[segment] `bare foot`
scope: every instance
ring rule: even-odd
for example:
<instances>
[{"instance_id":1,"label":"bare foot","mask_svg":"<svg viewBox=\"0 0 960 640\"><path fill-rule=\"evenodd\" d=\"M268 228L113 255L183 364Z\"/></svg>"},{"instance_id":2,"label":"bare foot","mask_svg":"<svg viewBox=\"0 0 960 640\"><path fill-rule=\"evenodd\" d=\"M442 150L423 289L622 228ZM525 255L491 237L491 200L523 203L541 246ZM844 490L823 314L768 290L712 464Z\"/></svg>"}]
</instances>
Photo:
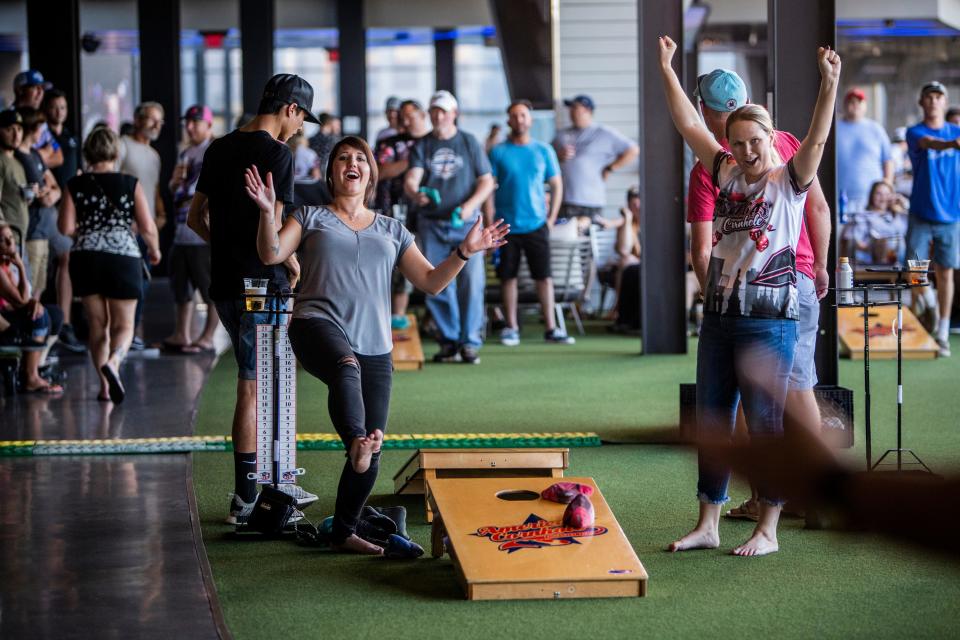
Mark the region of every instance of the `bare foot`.
<instances>
[{"instance_id":1,"label":"bare foot","mask_svg":"<svg viewBox=\"0 0 960 640\"><path fill-rule=\"evenodd\" d=\"M383 555L384 551L382 547L375 545L364 540L353 534L340 544L332 544L331 548L336 551L343 553L353 553L365 555Z\"/></svg>"},{"instance_id":2,"label":"bare foot","mask_svg":"<svg viewBox=\"0 0 960 640\"><path fill-rule=\"evenodd\" d=\"M719 547L720 542L718 532L714 529L701 529L697 528L681 538L671 543L666 550L673 552L702 549L715 549Z\"/></svg>"},{"instance_id":3,"label":"bare foot","mask_svg":"<svg viewBox=\"0 0 960 640\"><path fill-rule=\"evenodd\" d=\"M750 539L743 544L733 549L731 553L738 556L760 556L770 554L777 552L779 548L777 539L775 535L771 537L757 528Z\"/></svg>"},{"instance_id":4,"label":"bare foot","mask_svg":"<svg viewBox=\"0 0 960 640\"><path fill-rule=\"evenodd\" d=\"M384 438L384 434L382 430L376 429L373 433L368 436L374 443L373 453L377 453L381 450Z\"/></svg>"},{"instance_id":5,"label":"bare foot","mask_svg":"<svg viewBox=\"0 0 960 640\"><path fill-rule=\"evenodd\" d=\"M379 447L378 443L382 441L382 435L380 441L375 440L373 436L365 436L356 438L352 441L349 456L354 471L359 474L365 473L370 467L372 455Z\"/></svg>"}]
</instances>

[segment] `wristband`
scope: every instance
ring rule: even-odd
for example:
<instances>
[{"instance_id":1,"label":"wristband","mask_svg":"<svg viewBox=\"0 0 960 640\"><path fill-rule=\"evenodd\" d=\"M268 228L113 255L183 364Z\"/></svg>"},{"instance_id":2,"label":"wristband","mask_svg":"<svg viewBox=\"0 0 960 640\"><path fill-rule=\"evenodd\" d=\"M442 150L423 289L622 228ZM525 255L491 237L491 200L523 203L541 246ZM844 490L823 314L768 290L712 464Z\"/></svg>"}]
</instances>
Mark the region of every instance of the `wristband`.
<instances>
[{"instance_id":1,"label":"wristband","mask_svg":"<svg viewBox=\"0 0 960 640\"><path fill-rule=\"evenodd\" d=\"M459 245L456 248L456 254L462 261L467 262L469 259L469 257L465 256L462 251Z\"/></svg>"}]
</instances>

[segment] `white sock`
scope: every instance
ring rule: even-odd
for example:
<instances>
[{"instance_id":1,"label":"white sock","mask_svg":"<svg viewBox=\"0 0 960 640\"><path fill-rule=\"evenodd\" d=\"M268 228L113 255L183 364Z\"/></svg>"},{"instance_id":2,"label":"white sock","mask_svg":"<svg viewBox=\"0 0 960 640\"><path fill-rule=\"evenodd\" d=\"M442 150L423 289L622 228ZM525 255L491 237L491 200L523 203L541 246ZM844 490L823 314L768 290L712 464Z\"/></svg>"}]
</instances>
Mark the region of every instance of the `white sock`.
<instances>
[{"instance_id":1,"label":"white sock","mask_svg":"<svg viewBox=\"0 0 960 640\"><path fill-rule=\"evenodd\" d=\"M938 338L942 340L946 340L949 338L950 322L950 318L949 317L945 318L941 318L939 322L938 329Z\"/></svg>"}]
</instances>

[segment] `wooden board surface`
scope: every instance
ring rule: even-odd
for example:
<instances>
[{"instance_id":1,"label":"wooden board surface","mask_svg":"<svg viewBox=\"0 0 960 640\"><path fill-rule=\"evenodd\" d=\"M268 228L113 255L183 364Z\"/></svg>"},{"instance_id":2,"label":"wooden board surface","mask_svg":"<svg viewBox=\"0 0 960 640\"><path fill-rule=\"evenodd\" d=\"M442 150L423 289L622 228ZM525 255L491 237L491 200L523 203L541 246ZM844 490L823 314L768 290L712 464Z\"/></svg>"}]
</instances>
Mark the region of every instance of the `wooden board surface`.
<instances>
[{"instance_id":1,"label":"wooden board surface","mask_svg":"<svg viewBox=\"0 0 960 640\"><path fill-rule=\"evenodd\" d=\"M897 348L897 337L895 331L897 308L893 306L874 307L869 310L870 352L871 359L889 359L896 358ZM937 357L938 351L937 345L909 309L905 307L903 313L902 355L904 359L932 359ZM842 354L852 359L862 359L864 346L863 308L854 307L839 307L838 312L838 333L840 337Z\"/></svg>"},{"instance_id":2,"label":"wooden board surface","mask_svg":"<svg viewBox=\"0 0 960 640\"><path fill-rule=\"evenodd\" d=\"M557 480L550 478L430 479L430 499L439 516L434 526L443 528L449 540L448 549L468 599L523 599L587 597L633 597L645 595L647 578L645 570L592 478L569 478L565 480L591 485L596 489L591 498L596 515L595 527L584 529L564 528L561 523L565 505L543 500L507 501L497 497L497 493L513 490L529 490L538 494Z\"/></svg>"},{"instance_id":3,"label":"wooden board surface","mask_svg":"<svg viewBox=\"0 0 960 640\"><path fill-rule=\"evenodd\" d=\"M402 330L392 330L393 346L392 358L395 370L417 370L422 369L424 362L424 355L417 324L416 315L408 314L409 327Z\"/></svg>"}]
</instances>

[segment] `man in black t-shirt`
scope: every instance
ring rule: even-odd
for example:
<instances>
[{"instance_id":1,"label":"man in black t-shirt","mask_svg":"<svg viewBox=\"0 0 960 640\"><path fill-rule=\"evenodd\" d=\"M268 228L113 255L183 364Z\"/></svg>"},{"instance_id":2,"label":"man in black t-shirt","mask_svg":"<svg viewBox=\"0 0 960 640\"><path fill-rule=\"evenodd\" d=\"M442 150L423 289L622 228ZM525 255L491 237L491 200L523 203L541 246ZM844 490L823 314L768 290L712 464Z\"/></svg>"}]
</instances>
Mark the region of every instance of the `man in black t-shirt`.
<instances>
[{"instance_id":1,"label":"man in black t-shirt","mask_svg":"<svg viewBox=\"0 0 960 640\"><path fill-rule=\"evenodd\" d=\"M62 190L66 188L67 181L79 173L81 148L78 138L65 124L68 113L68 105L65 93L58 89L52 89L44 93L42 108L46 116L48 131L61 150L64 162L59 166L50 170ZM85 344L77 339L72 324L73 288L69 273L69 261L72 239L60 233L55 229L49 240L52 267L55 267L56 300L65 317L60 332L60 345L75 353L83 353L86 349Z\"/></svg>"},{"instance_id":2,"label":"man in black t-shirt","mask_svg":"<svg viewBox=\"0 0 960 640\"><path fill-rule=\"evenodd\" d=\"M312 113L313 88L297 75L278 74L268 81L256 116L244 126L212 142L207 150L188 216L188 226L209 243L211 252L211 276L210 295L230 336L238 366L237 406L234 414L232 431L235 462L235 492L227 521L233 524L243 524L252 512L256 497L256 481L247 477L256 470L255 395L256 391L255 324L270 322L270 313L243 313L244 278L260 278L269 280L269 291L289 289L299 276L299 266L294 255L282 265L266 266L259 259L256 243L260 215L258 207L246 194L243 172L254 164L262 177L271 173L277 196L274 225L280 229L283 205L294 201L294 161L285 141L301 130L304 120L317 123ZM280 485L302 506L318 499L295 485Z\"/></svg>"}]
</instances>

